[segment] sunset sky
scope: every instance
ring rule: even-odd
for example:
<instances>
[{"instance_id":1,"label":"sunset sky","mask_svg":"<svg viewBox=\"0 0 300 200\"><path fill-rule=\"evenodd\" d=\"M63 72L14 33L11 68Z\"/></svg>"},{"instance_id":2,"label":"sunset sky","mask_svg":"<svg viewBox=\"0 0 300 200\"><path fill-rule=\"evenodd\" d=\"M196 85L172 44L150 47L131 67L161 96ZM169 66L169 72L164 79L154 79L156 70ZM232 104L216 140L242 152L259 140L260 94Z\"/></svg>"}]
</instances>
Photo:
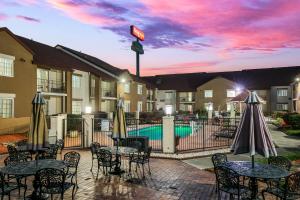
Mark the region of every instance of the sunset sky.
<instances>
[{"instance_id":1,"label":"sunset sky","mask_svg":"<svg viewBox=\"0 0 300 200\"><path fill-rule=\"evenodd\" d=\"M141 56L141 75L151 75L171 73L180 73L220 71L229 71L250 68L300 66L300 0L135 0L103 0L0 0L0 27L7 27L14 33L52 46L59 44L93 55L119 68L126 68L135 74L135 53L129 49L134 38L129 34L129 25L134 24L145 32L145 41L143 42L145 54Z\"/></svg>"}]
</instances>

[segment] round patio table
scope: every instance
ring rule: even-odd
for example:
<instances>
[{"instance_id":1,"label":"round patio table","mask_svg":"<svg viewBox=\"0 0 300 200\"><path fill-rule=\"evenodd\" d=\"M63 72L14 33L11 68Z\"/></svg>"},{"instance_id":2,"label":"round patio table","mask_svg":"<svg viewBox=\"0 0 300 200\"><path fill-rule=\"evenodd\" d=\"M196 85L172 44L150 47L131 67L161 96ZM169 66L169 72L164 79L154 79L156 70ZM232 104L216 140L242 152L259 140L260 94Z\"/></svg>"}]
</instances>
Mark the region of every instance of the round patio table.
<instances>
[{"instance_id":1,"label":"round patio table","mask_svg":"<svg viewBox=\"0 0 300 200\"><path fill-rule=\"evenodd\" d=\"M101 149L104 149L110 151L111 153L116 155L116 161L117 163L121 163L121 160L119 160L120 155L128 156L129 155L133 153L137 153L138 151L138 149L131 147L120 147L113 146L115 147L101 147ZM117 164L112 172L109 173L116 175L120 175L125 172L125 171L121 169L119 164Z\"/></svg>"},{"instance_id":2,"label":"round patio table","mask_svg":"<svg viewBox=\"0 0 300 200\"><path fill-rule=\"evenodd\" d=\"M48 168L53 168L62 170L63 169L67 167L64 162L65 161L59 160L49 159L45 159L43 160L35 160L27 162L14 163L14 165L8 165L0 169L1 172L5 174L12 175L22 175L26 176L35 175L38 170ZM37 191L36 184L33 184L34 189L32 193L27 199L33 199L37 198ZM38 197L40 199L46 199L47 197L48 196L44 196L42 197ZM25 188L24 194L26 193L26 189Z\"/></svg>"},{"instance_id":3,"label":"round patio table","mask_svg":"<svg viewBox=\"0 0 300 200\"><path fill-rule=\"evenodd\" d=\"M224 165L229 168L233 170L241 176L248 177L250 178L251 194L251 199L258 199L258 188L257 179L263 179L268 180L284 178L288 176L289 172L276 166L272 165L256 163L254 164L254 168L252 168L252 163L248 161L230 161L224 164Z\"/></svg>"}]
</instances>

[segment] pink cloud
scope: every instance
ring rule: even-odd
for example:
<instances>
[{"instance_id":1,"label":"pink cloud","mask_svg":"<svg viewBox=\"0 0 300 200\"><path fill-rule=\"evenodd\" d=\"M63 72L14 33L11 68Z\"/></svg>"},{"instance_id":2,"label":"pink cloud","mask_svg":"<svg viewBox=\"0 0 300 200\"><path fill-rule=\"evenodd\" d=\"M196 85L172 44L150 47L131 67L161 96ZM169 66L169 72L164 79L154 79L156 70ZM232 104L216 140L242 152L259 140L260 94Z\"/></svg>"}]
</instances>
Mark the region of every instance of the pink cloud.
<instances>
[{"instance_id":1,"label":"pink cloud","mask_svg":"<svg viewBox=\"0 0 300 200\"><path fill-rule=\"evenodd\" d=\"M17 15L16 18L26 21L30 22L39 23L40 23L40 20L35 18L30 17L21 15Z\"/></svg>"},{"instance_id":2,"label":"pink cloud","mask_svg":"<svg viewBox=\"0 0 300 200\"><path fill-rule=\"evenodd\" d=\"M299 24L300 12L300 1L298 0L292 2L283 0L273 1L259 1L261 0L249 1L240 0L238 1L224 0L218 1L217 5L215 1L209 1L189 0L185 1L177 0L170 1L166 0L157 1L153 0L141 0L147 8L150 15L159 16L175 22L187 27L186 31L195 33L200 37L204 37L208 38L216 44L220 44L227 49L252 50L267 50L288 47L300 47L300 28Z\"/></svg>"},{"instance_id":3,"label":"pink cloud","mask_svg":"<svg viewBox=\"0 0 300 200\"><path fill-rule=\"evenodd\" d=\"M62 11L70 17L76 20L86 24L96 25L100 26L107 25L112 25L121 24L122 20L121 19L117 17L113 17L108 15L106 17L105 13L98 4L92 1L79 1L59 0L47 0L48 3L55 8ZM112 8L110 8L110 11L112 11Z\"/></svg>"},{"instance_id":4,"label":"pink cloud","mask_svg":"<svg viewBox=\"0 0 300 200\"><path fill-rule=\"evenodd\" d=\"M166 66L158 67L146 68L142 70L143 74L141 75L146 76L151 75L156 74L154 75L161 74L168 74L173 73L171 74L182 73L202 72L210 71L212 67L218 64L220 62L214 61L203 62L199 61L200 62L191 62L179 63Z\"/></svg>"},{"instance_id":5,"label":"pink cloud","mask_svg":"<svg viewBox=\"0 0 300 200\"><path fill-rule=\"evenodd\" d=\"M2 13L0 13L0 21L7 19L7 15L6 15Z\"/></svg>"}]
</instances>

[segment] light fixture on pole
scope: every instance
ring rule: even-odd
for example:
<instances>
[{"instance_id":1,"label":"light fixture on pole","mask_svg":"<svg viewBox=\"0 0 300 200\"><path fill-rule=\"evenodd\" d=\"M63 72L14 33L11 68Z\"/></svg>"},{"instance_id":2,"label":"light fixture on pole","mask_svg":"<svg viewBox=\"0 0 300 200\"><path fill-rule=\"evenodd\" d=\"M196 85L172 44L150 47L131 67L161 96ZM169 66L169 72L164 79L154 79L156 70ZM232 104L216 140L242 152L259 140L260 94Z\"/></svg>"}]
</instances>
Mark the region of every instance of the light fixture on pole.
<instances>
[{"instance_id":1,"label":"light fixture on pole","mask_svg":"<svg viewBox=\"0 0 300 200\"><path fill-rule=\"evenodd\" d=\"M85 109L85 113L87 114L91 114L92 112L92 107L90 106L86 106Z\"/></svg>"},{"instance_id":2,"label":"light fixture on pole","mask_svg":"<svg viewBox=\"0 0 300 200\"><path fill-rule=\"evenodd\" d=\"M165 112L167 116L171 116L171 115L173 111L172 105L166 105L165 108Z\"/></svg>"}]
</instances>

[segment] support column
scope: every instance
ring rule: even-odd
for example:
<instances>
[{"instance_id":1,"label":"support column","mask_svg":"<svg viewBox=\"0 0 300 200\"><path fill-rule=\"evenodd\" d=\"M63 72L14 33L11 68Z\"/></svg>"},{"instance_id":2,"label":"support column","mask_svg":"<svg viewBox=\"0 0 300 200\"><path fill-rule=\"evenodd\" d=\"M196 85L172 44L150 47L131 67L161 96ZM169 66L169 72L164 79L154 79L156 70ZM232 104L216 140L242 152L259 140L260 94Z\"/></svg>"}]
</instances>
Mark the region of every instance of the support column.
<instances>
[{"instance_id":1,"label":"support column","mask_svg":"<svg viewBox=\"0 0 300 200\"><path fill-rule=\"evenodd\" d=\"M82 117L84 121L84 131L83 129L84 137L83 135L84 139L84 144L83 142L82 146L88 148L93 141L92 142L93 138L93 125L94 115L84 114L86 115L82 115Z\"/></svg>"},{"instance_id":2,"label":"support column","mask_svg":"<svg viewBox=\"0 0 300 200\"><path fill-rule=\"evenodd\" d=\"M164 116L163 119L163 153L175 153L175 142L174 125L174 116Z\"/></svg>"}]
</instances>

